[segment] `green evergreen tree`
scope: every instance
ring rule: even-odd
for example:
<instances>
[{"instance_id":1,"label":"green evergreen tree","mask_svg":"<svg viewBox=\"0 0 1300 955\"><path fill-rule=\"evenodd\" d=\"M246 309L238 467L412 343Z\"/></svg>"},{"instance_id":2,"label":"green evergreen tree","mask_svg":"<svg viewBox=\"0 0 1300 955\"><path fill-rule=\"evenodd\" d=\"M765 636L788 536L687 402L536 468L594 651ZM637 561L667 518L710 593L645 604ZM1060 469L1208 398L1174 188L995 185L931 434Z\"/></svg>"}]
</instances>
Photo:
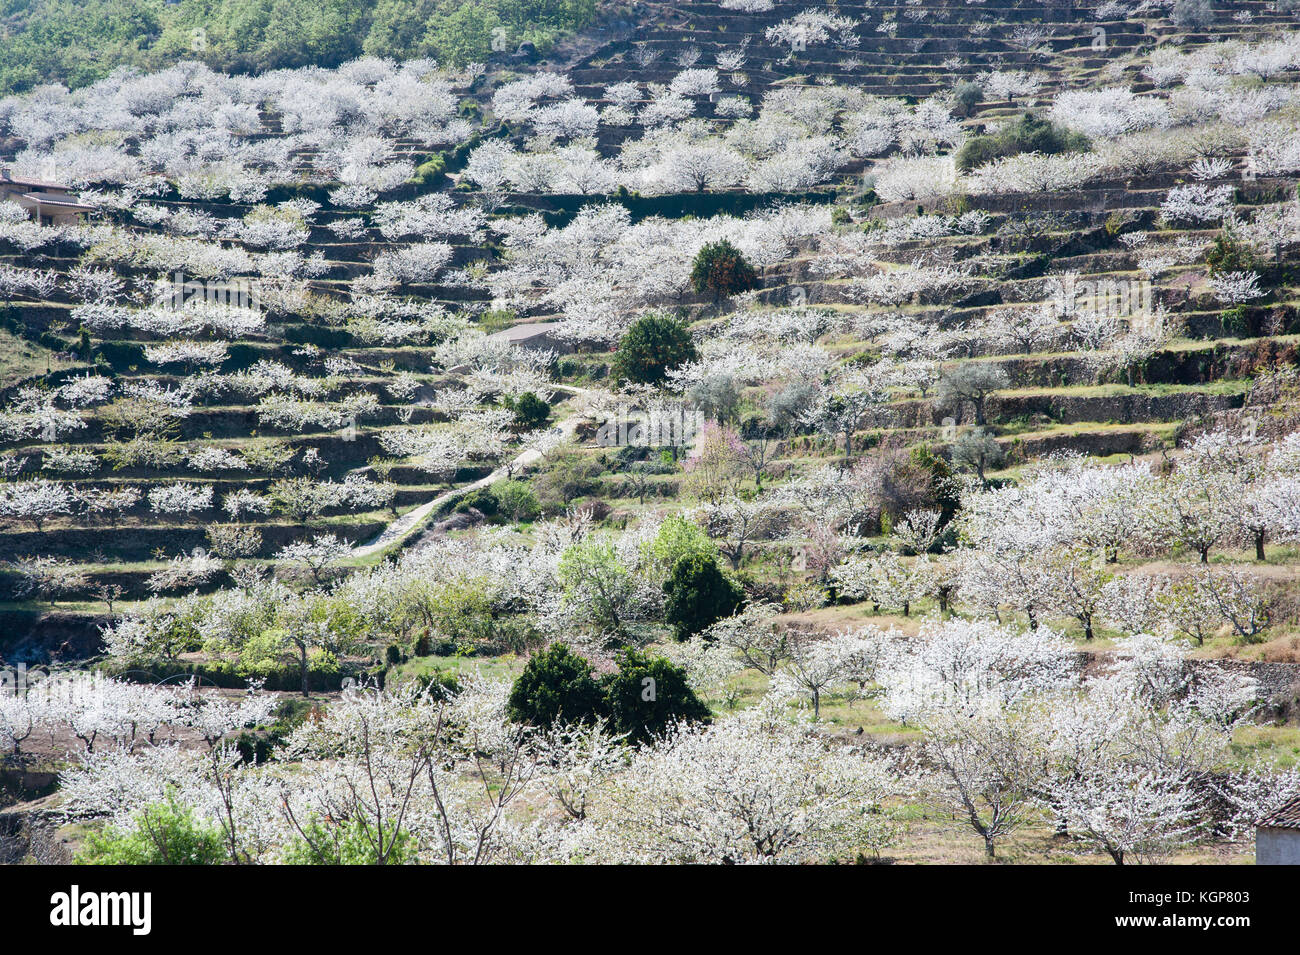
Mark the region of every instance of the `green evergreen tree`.
<instances>
[{"instance_id":1,"label":"green evergreen tree","mask_svg":"<svg viewBox=\"0 0 1300 955\"><path fill-rule=\"evenodd\" d=\"M608 709L611 715L611 731L626 735L630 742L645 743L663 735L671 726L680 721L708 723L711 719L711 712L690 687L684 670L665 658L650 656L642 652L629 649L620 654L618 672L605 678L604 685Z\"/></svg>"},{"instance_id":2,"label":"green evergreen tree","mask_svg":"<svg viewBox=\"0 0 1300 955\"><path fill-rule=\"evenodd\" d=\"M660 315L648 315L635 322L621 338L611 372L616 380L640 383L657 383L663 380L668 371L696 358L696 351L689 331L683 323L671 317Z\"/></svg>"},{"instance_id":3,"label":"green evergreen tree","mask_svg":"<svg viewBox=\"0 0 1300 955\"><path fill-rule=\"evenodd\" d=\"M591 664L583 657L572 652L565 644L557 643L532 657L513 685L507 703L507 712L511 720L547 729L556 724L589 721L605 713L606 709L601 688L594 676Z\"/></svg>"},{"instance_id":4,"label":"green evergreen tree","mask_svg":"<svg viewBox=\"0 0 1300 955\"><path fill-rule=\"evenodd\" d=\"M718 242L704 245L695 256L691 277L692 285L697 293L711 292L716 300L759 288L759 281L755 270L746 260L740 250L724 238Z\"/></svg>"},{"instance_id":5,"label":"green evergreen tree","mask_svg":"<svg viewBox=\"0 0 1300 955\"><path fill-rule=\"evenodd\" d=\"M549 404L531 391L523 393L516 398L507 397L504 403L507 408L515 413L515 422L518 427L528 430L532 430L541 427L549 418L551 409Z\"/></svg>"},{"instance_id":6,"label":"green evergreen tree","mask_svg":"<svg viewBox=\"0 0 1300 955\"><path fill-rule=\"evenodd\" d=\"M696 552L687 554L677 560L663 588L667 598L665 605L665 621L672 626L677 640L684 640L701 632L720 619L731 616L743 603L744 593L741 587L723 572L714 556Z\"/></svg>"}]
</instances>

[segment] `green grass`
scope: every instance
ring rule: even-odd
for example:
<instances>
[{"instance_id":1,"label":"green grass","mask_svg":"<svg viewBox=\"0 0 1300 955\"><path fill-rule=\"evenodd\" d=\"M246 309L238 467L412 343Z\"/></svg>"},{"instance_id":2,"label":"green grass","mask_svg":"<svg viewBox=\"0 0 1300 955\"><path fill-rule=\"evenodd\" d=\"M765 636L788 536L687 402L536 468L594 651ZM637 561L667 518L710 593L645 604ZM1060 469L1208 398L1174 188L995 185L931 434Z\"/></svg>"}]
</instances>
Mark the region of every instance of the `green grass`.
<instances>
[{"instance_id":1,"label":"green grass","mask_svg":"<svg viewBox=\"0 0 1300 955\"><path fill-rule=\"evenodd\" d=\"M17 336L5 329L0 329L0 382L7 386L31 378L44 375L48 372L88 367L83 361L61 361L54 358L55 353L49 349Z\"/></svg>"},{"instance_id":2,"label":"green grass","mask_svg":"<svg viewBox=\"0 0 1300 955\"><path fill-rule=\"evenodd\" d=\"M391 667L386 677L386 685L394 686L413 680L428 680L438 675L458 675L478 672L489 679L512 680L521 673L525 664L525 659L513 654L501 656L430 656L416 657Z\"/></svg>"},{"instance_id":3,"label":"green grass","mask_svg":"<svg viewBox=\"0 0 1300 955\"><path fill-rule=\"evenodd\" d=\"M1300 727L1292 726L1246 725L1238 727L1234 732L1231 749L1237 763L1243 768L1261 760L1279 769L1294 769L1300 767Z\"/></svg>"},{"instance_id":4,"label":"green grass","mask_svg":"<svg viewBox=\"0 0 1300 955\"><path fill-rule=\"evenodd\" d=\"M1211 382L1191 384L1140 384L1130 387L1124 384L1114 383L1091 385L1072 385L1053 387L1038 387L1003 389L997 392L1001 397L1026 397L1046 395L1058 395L1074 397L1110 397L1129 394L1155 396L1192 393L1216 395L1242 394L1249 390L1253 382L1248 379L1218 379Z\"/></svg>"}]
</instances>

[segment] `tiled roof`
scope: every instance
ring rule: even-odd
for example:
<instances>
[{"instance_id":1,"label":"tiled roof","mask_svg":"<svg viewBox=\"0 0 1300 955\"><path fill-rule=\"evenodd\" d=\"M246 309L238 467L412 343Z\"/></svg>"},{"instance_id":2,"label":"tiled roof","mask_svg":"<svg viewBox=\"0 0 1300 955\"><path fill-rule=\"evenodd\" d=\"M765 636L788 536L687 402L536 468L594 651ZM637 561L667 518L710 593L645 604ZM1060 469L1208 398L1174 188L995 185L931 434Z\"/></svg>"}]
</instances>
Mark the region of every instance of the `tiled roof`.
<instances>
[{"instance_id":1,"label":"tiled roof","mask_svg":"<svg viewBox=\"0 0 1300 955\"><path fill-rule=\"evenodd\" d=\"M39 192L25 193L23 198L35 201L43 205L51 205L91 211L94 207L78 202L74 197L63 195L56 195Z\"/></svg>"},{"instance_id":2,"label":"tiled roof","mask_svg":"<svg viewBox=\"0 0 1300 955\"><path fill-rule=\"evenodd\" d=\"M1258 827L1300 829L1300 795L1257 821Z\"/></svg>"}]
</instances>

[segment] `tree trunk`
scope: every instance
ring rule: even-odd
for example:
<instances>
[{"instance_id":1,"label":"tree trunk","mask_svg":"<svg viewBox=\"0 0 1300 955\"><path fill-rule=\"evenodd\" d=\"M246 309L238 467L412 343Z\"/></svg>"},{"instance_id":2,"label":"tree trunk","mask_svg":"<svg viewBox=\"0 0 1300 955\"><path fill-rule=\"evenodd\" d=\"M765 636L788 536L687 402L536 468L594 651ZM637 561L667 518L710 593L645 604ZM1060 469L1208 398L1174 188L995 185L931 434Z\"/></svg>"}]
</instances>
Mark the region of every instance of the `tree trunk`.
<instances>
[{"instance_id":1,"label":"tree trunk","mask_svg":"<svg viewBox=\"0 0 1300 955\"><path fill-rule=\"evenodd\" d=\"M1208 555L1209 547L1208 545L1200 549L1200 563L1204 564L1208 564Z\"/></svg>"},{"instance_id":2,"label":"tree trunk","mask_svg":"<svg viewBox=\"0 0 1300 955\"><path fill-rule=\"evenodd\" d=\"M1262 561L1266 560L1265 547L1266 530L1259 530L1254 534L1256 561Z\"/></svg>"}]
</instances>

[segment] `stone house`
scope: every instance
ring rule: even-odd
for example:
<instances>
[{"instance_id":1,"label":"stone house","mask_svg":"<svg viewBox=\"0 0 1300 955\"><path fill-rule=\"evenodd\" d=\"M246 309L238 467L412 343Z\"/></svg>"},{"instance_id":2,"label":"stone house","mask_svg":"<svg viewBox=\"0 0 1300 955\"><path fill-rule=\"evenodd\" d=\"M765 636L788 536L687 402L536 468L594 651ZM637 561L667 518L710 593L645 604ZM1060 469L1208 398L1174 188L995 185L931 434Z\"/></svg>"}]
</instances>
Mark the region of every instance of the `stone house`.
<instances>
[{"instance_id":1,"label":"stone house","mask_svg":"<svg viewBox=\"0 0 1300 955\"><path fill-rule=\"evenodd\" d=\"M1300 865L1300 797L1295 797L1275 811L1260 819L1256 825L1256 865Z\"/></svg>"}]
</instances>

